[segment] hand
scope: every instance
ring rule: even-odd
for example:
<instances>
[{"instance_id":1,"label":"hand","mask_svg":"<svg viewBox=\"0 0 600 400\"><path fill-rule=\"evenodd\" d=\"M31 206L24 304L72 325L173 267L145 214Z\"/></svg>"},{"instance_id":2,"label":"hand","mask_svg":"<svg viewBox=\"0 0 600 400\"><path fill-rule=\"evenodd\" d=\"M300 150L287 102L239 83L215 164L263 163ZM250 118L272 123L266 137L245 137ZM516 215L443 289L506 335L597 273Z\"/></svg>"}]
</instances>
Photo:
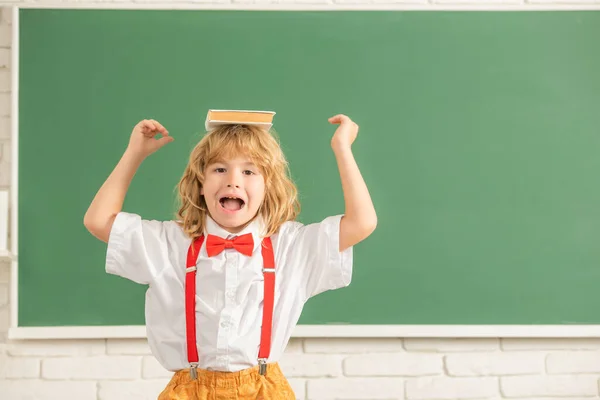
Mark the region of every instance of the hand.
<instances>
[{"instance_id":1,"label":"hand","mask_svg":"<svg viewBox=\"0 0 600 400\"><path fill-rule=\"evenodd\" d=\"M135 126L132 132L127 150L143 158L145 158L153 153L168 143L172 142L174 138L170 136L168 131L157 121L151 119L149 120L142 120ZM163 135L159 140L154 137L158 134Z\"/></svg>"},{"instance_id":2,"label":"hand","mask_svg":"<svg viewBox=\"0 0 600 400\"><path fill-rule=\"evenodd\" d=\"M331 124L339 124L339 126L336 130L332 138L331 143L332 147L334 150L342 148L350 148L355 139L356 139L359 128L359 126L355 123L347 116L342 114L338 114L328 119Z\"/></svg>"}]
</instances>

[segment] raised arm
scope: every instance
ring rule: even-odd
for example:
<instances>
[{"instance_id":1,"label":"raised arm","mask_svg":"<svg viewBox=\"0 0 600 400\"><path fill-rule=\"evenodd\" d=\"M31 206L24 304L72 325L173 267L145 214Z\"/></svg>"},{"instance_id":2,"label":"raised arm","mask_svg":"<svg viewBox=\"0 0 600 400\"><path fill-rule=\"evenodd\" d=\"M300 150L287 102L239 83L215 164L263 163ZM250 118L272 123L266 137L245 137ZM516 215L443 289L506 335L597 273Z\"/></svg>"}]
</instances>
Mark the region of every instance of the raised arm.
<instances>
[{"instance_id":1,"label":"raised arm","mask_svg":"<svg viewBox=\"0 0 600 400\"><path fill-rule=\"evenodd\" d=\"M351 149L352 144L356 138L359 127L347 116L340 114L330 118L329 122L333 124L339 124L330 143L335 155L340 175L345 204L345 212L340 224L339 250L343 251L368 237L375 230L377 223L377 216L367 187L361 174Z\"/></svg>"},{"instance_id":2,"label":"raised arm","mask_svg":"<svg viewBox=\"0 0 600 400\"><path fill-rule=\"evenodd\" d=\"M112 172L96 194L84 217L84 225L92 235L107 243L113 223L117 215L121 211L126 194L132 180L138 168L146 157L173 140L166 129L159 123L153 120L142 120L134 127L128 146L122 157ZM163 137L159 139L154 138L159 132Z\"/></svg>"}]
</instances>

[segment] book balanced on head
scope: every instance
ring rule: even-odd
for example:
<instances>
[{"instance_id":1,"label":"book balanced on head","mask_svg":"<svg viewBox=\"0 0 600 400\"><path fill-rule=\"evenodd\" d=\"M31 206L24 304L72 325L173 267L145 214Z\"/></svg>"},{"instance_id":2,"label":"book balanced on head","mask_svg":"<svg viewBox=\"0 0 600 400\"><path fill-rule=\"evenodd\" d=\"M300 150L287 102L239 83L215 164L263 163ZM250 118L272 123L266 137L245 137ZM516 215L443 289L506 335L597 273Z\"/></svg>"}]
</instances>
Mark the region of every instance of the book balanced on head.
<instances>
[{"instance_id":1,"label":"book balanced on head","mask_svg":"<svg viewBox=\"0 0 600 400\"><path fill-rule=\"evenodd\" d=\"M218 110L210 109L207 114L205 125L206 130L208 131L212 130L221 125L233 125L237 124L242 125L252 125L264 127L264 129L269 130L272 126L275 112L269 111L230 110Z\"/></svg>"}]
</instances>

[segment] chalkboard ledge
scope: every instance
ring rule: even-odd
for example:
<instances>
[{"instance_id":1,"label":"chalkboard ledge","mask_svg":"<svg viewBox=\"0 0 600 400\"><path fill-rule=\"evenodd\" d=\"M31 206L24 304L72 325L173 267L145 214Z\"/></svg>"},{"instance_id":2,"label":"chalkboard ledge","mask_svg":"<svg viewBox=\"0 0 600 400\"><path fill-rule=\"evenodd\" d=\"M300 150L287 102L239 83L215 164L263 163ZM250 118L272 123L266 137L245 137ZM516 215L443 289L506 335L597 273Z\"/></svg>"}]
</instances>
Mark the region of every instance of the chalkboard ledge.
<instances>
[{"instance_id":1,"label":"chalkboard ledge","mask_svg":"<svg viewBox=\"0 0 600 400\"><path fill-rule=\"evenodd\" d=\"M11 252L6 250L0 250L0 261L6 260L10 260L14 258Z\"/></svg>"},{"instance_id":2,"label":"chalkboard ledge","mask_svg":"<svg viewBox=\"0 0 600 400\"><path fill-rule=\"evenodd\" d=\"M517 337L524 338L565 338L600 337L600 325L568 325L563 325L300 325L296 327L293 337L300 338L369 338L395 337L402 338L407 337L434 338L499 338ZM8 339L96 339L137 338L142 339L146 337L144 326L75 326L71 327L13 327L8 330Z\"/></svg>"}]
</instances>

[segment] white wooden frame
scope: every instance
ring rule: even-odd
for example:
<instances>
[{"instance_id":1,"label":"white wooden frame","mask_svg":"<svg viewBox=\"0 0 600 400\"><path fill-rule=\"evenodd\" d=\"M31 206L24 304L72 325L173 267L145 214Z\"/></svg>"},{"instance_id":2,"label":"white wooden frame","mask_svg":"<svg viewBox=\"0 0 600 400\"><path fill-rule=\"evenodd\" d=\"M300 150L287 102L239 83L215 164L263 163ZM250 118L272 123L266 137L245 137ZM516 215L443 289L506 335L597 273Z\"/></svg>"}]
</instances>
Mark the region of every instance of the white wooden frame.
<instances>
[{"instance_id":1,"label":"white wooden frame","mask_svg":"<svg viewBox=\"0 0 600 400\"><path fill-rule=\"evenodd\" d=\"M6 190L0 190L0 257L5 257L10 256L10 251L7 246L8 246L8 228L9 212L9 208L10 200L9 202L10 191Z\"/></svg>"},{"instance_id":2,"label":"white wooden frame","mask_svg":"<svg viewBox=\"0 0 600 400\"><path fill-rule=\"evenodd\" d=\"M14 6L12 22L12 91L11 114L12 155L11 212L11 254L0 254L0 258L11 258L10 307L11 320L8 335L9 339L68 339L119 338L146 338L145 326L97 326L55 327L18 327L18 320L18 196L18 146L19 46L19 8L136 9L187 9L191 10L206 9L233 10L319 10L323 11L358 10L422 10L439 11L443 10L484 11L539 11L600 10L600 4L475 4L453 5L424 3L420 4L370 4L366 5L348 4L324 5L296 4L173 4L168 6L149 4L127 4L111 3L103 7L97 4L71 4L57 3ZM479 338L500 337L572 338L593 337L600 337L600 325L298 325L292 337L324 337L329 338L368 337L372 338L395 337Z\"/></svg>"}]
</instances>

